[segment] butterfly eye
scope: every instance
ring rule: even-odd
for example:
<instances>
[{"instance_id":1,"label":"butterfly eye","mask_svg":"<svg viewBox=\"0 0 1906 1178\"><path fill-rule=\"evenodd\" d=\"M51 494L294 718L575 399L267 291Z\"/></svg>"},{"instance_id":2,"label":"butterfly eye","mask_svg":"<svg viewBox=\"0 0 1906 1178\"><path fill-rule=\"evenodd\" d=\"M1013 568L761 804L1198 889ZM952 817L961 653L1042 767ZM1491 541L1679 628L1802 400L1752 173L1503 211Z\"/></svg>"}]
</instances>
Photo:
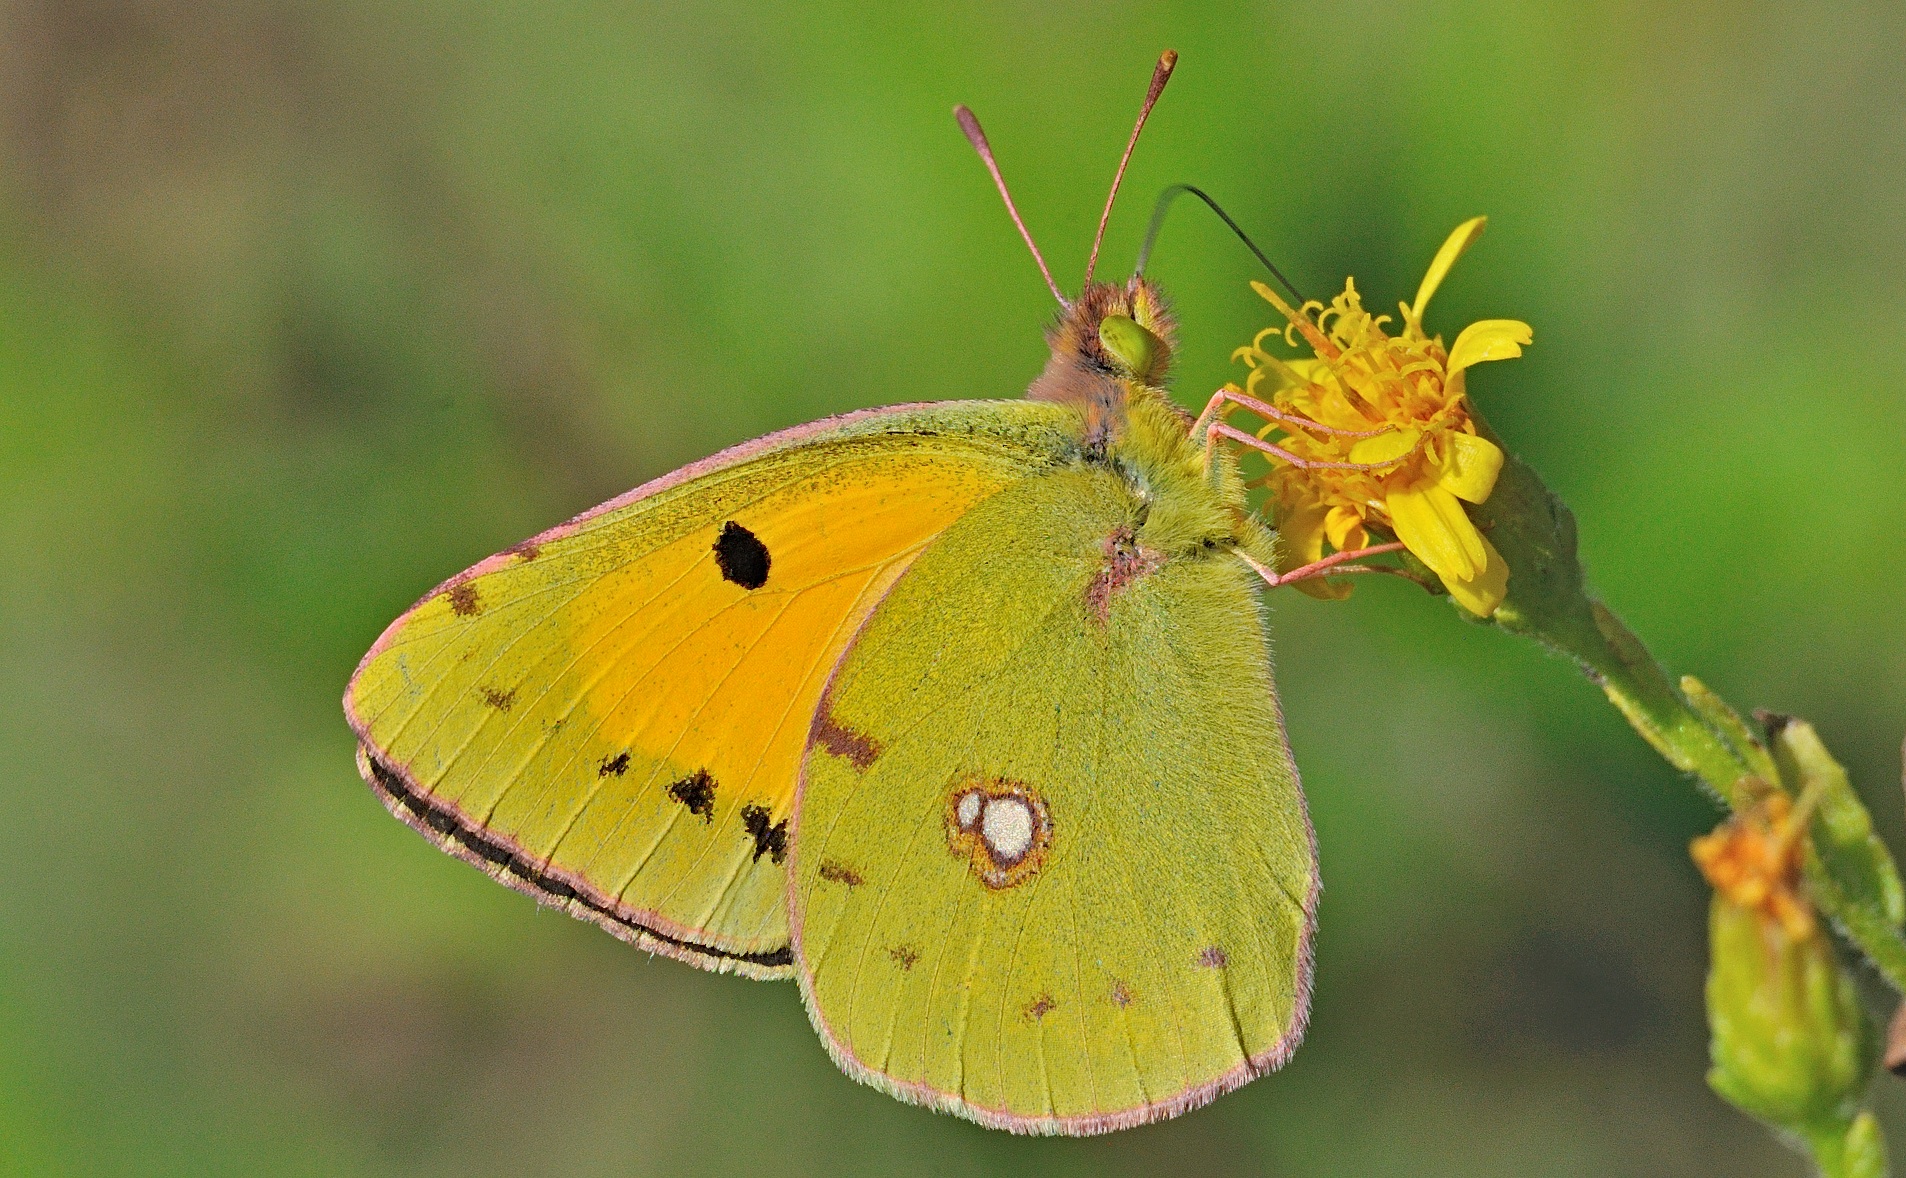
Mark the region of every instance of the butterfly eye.
<instances>
[{"instance_id":1,"label":"butterfly eye","mask_svg":"<svg viewBox=\"0 0 1906 1178\"><path fill-rule=\"evenodd\" d=\"M1106 351L1132 376L1149 383L1155 377L1165 353L1163 342L1154 334L1129 317L1118 315L1106 315L1101 319L1098 332L1100 342Z\"/></svg>"}]
</instances>

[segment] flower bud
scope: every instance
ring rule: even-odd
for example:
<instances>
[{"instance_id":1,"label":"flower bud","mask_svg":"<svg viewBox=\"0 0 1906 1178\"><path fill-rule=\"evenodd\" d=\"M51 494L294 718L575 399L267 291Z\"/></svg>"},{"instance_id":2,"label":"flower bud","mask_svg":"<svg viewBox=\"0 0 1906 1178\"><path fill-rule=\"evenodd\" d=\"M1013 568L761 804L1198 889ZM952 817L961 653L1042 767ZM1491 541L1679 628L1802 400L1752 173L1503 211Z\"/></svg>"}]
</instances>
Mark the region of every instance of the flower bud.
<instances>
[{"instance_id":1,"label":"flower bud","mask_svg":"<svg viewBox=\"0 0 1906 1178\"><path fill-rule=\"evenodd\" d=\"M1855 1160L1884 1155L1873 1128L1860 1129L1861 1099L1875 1063L1877 1044L1854 984L1835 956L1831 942L1798 887L1809 804L1793 807L1782 794L1768 793L1762 801L1694 843L1691 853L1715 889L1710 915L1711 963L1706 992L1711 1033L1710 1087L1730 1102L1782 1132L1804 1140L1824 1167L1830 1155ZM1856 1172L1835 1164L1829 1173Z\"/></svg>"}]
</instances>

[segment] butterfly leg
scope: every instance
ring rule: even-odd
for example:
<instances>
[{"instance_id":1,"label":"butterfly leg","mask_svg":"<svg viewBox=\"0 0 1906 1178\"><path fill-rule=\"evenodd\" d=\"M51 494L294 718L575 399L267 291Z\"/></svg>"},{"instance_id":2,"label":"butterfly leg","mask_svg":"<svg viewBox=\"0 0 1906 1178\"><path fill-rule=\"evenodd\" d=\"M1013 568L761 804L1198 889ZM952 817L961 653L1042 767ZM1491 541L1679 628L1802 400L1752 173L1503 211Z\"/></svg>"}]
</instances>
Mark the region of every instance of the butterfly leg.
<instances>
[{"instance_id":1,"label":"butterfly leg","mask_svg":"<svg viewBox=\"0 0 1906 1178\"><path fill-rule=\"evenodd\" d=\"M1399 541L1335 553L1282 574L1240 551L1239 556L1272 588L1281 587L1318 577L1351 573L1389 572L1393 570L1372 566L1362 566L1349 563L1358 559L1403 550L1406 546Z\"/></svg>"},{"instance_id":2,"label":"butterfly leg","mask_svg":"<svg viewBox=\"0 0 1906 1178\"><path fill-rule=\"evenodd\" d=\"M1333 436L1355 438L1373 437L1393 431L1388 427L1365 431L1356 431L1327 426L1300 415L1288 413L1234 388L1226 387L1216 390L1190 431L1192 437L1209 436L1200 433L1214 420L1220 418L1227 407L1243 408L1264 418L1287 426L1316 431Z\"/></svg>"},{"instance_id":3,"label":"butterfly leg","mask_svg":"<svg viewBox=\"0 0 1906 1178\"><path fill-rule=\"evenodd\" d=\"M1363 438L1394 432L1387 428L1365 431L1342 430L1290 414L1235 389L1225 388L1216 392L1192 427L1192 436L1204 438L1207 472L1215 471L1214 460L1219 439L1227 439L1301 469L1333 469L1376 471L1391 469L1416 453L1424 445L1421 438L1407 453L1375 464L1305 458L1264 439L1271 426L1256 434L1241 430L1222 420L1222 414L1230 407L1243 408L1285 427L1312 429L1335 436ZM1388 567L1358 565L1350 562L1405 549L1404 543L1393 542L1337 552L1281 574L1258 559L1240 551L1240 556L1272 588L1326 576L1380 572L1402 572Z\"/></svg>"},{"instance_id":4,"label":"butterfly leg","mask_svg":"<svg viewBox=\"0 0 1906 1178\"><path fill-rule=\"evenodd\" d=\"M1205 449L1207 473L1214 472L1217 439L1225 438L1301 469L1335 469L1369 471L1392 469L1415 454L1423 444L1423 438L1406 453L1380 463L1359 463L1306 458L1264 439L1271 427L1252 433L1236 428L1221 418L1228 407L1245 408L1289 429L1313 429L1335 436L1362 438L1393 432L1387 428L1368 431L1350 431L1327 426L1285 412L1234 389L1219 389L1191 428L1191 437L1202 439Z\"/></svg>"},{"instance_id":5,"label":"butterfly leg","mask_svg":"<svg viewBox=\"0 0 1906 1178\"><path fill-rule=\"evenodd\" d=\"M1392 469L1416 452L1421 444L1397 458L1375 463L1361 463L1308 459L1222 421L1214 420L1207 425L1206 442L1207 466L1215 449L1216 438L1222 437L1286 462L1301 469L1337 469L1367 471L1376 471Z\"/></svg>"}]
</instances>

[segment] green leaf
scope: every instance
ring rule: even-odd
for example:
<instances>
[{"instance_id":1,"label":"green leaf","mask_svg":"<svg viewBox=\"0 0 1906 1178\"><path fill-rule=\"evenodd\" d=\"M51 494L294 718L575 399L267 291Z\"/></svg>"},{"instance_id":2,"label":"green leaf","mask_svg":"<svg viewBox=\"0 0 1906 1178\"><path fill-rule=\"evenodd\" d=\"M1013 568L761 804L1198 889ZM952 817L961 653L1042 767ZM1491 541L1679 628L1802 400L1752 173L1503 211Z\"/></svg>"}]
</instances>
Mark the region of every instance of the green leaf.
<instances>
[{"instance_id":1,"label":"green leaf","mask_svg":"<svg viewBox=\"0 0 1906 1178\"><path fill-rule=\"evenodd\" d=\"M1830 873L1852 900L1876 912L1897 928L1906 918L1906 894L1892 856L1875 833L1871 818L1850 784L1846 772L1830 755L1811 724L1799 719L1762 712L1757 714L1768 731L1782 782L1795 797L1813 788L1819 796L1813 828L1815 846Z\"/></svg>"},{"instance_id":2,"label":"green leaf","mask_svg":"<svg viewBox=\"0 0 1906 1178\"><path fill-rule=\"evenodd\" d=\"M1695 712L1724 738L1735 753L1754 775L1771 785L1781 781L1774 759L1765 744L1734 709L1693 675L1684 675L1680 682L1682 692Z\"/></svg>"}]
</instances>

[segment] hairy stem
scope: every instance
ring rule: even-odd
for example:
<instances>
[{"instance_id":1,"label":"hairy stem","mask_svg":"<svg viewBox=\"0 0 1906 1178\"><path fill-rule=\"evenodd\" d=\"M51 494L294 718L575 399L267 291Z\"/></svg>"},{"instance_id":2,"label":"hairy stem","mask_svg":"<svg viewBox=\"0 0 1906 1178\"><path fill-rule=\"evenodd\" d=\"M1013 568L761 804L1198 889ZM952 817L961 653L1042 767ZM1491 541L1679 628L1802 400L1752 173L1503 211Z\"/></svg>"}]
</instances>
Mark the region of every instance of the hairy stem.
<instances>
[{"instance_id":1,"label":"hairy stem","mask_svg":"<svg viewBox=\"0 0 1906 1178\"><path fill-rule=\"evenodd\" d=\"M1513 570L1505 600L1492 619L1497 627L1538 642L1576 661L1636 730L1672 766L1695 777L1719 801L1734 810L1750 800L1742 784L1745 777L1769 777L1767 754L1742 733L1704 717L1614 612L1589 595L1577 553L1576 523L1571 512L1524 462L1510 456L1488 501L1470 510ZM1864 897L1861 887L1811 852L1807 878L1812 899L1896 991L1906 995L1906 940L1884 911ZM1709 714L1732 711L1701 689Z\"/></svg>"}]
</instances>

